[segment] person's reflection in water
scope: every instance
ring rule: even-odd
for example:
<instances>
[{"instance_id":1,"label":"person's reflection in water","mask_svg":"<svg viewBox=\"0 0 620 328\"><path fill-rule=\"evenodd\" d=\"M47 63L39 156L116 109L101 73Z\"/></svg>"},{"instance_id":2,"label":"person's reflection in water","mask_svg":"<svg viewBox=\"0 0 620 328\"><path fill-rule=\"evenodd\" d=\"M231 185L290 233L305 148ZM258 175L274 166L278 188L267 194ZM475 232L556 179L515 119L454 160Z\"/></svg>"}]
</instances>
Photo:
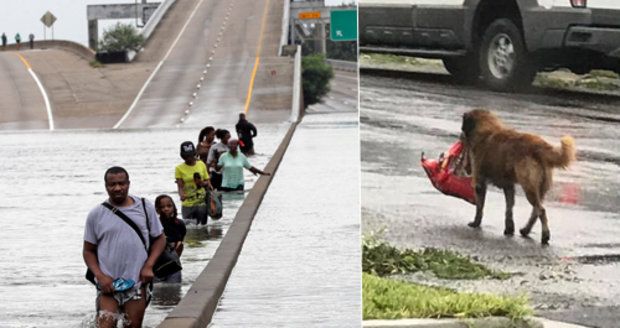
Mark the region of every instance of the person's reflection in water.
<instances>
[{"instance_id":1,"label":"person's reflection in water","mask_svg":"<svg viewBox=\"0 0 620 328\"><path fill-rule=\"evenodd\" d=\"M177 305L181 299L182 295L181 289L182 285L181 283L160 283L155 285L152 294L152 303L157 306L169 306L173 307Z\"/></svg>"},{"instance_id":2,"label":"person's reflection in water","mask_svg":"<svg viewBox=\"0 0 620 328\"><path fill-rule=\"evenodd\" d=\"M223 227L219 224L214 224L207 227L208 231L208 240L221 240L223 237Z\"/></svg>"}]
</instances>

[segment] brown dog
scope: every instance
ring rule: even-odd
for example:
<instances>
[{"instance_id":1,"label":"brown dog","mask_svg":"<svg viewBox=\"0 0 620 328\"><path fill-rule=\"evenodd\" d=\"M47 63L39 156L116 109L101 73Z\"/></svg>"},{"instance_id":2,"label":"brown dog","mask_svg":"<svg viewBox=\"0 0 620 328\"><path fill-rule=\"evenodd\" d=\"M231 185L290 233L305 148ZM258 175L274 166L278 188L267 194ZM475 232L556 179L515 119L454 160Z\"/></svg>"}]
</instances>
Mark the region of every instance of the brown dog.
<instances>
[{"instance_id":1,"label":"brown dog","mask_svg":"<svg viewBox=\"0 0 620 328\"><path fill-rule=\"evenodd\" d=\"M550 188L552 183L552 168L557 167L566 168L575 158L575 150L573 137L567 136L561 138L561 148L555 148L536 135L521 133L509 128L505 127L497 117L488 111L477 109L463 114L462 128L464 143L468 150L471 162L472 184L475 188L476 200L476 212L474 221L468 224L471 227L479 227L482 219L487 183L491 183L503 189L506 201L505 228L504 235L514 235L514 225L512 209L514 205L514 184L521 184L527 199L533 208L529 221L519 232L526 237L539 217L542 225L542 243L547 244L550 238L547 216L542 202L546 193Z\"/></svg>"}]
</instances>

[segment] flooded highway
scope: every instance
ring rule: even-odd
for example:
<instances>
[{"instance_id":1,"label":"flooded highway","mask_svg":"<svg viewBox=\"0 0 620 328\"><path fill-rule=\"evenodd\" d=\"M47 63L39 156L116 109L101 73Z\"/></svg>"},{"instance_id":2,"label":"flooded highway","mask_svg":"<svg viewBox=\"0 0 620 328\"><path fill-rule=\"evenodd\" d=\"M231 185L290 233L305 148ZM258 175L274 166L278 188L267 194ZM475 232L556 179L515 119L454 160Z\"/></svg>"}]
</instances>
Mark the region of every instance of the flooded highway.
<instances>
[{"instance_id":1,"label":"flooded highway","mask_svg":"<svg viewBox=\"0 0 620 328\"><path fill-rule=\"evenodd\" d=\"M182 161L178 154L179 143L186 140L196 141L199 129L151 129L147 130L85 130L47 132L41 131L0 132L0 179L3 189L0 205L3 237L0 243L0 296L0 328L41 327L94 327L95 301L95 288L84 279L85 265L82 258L83 233L86 216L90 209L107 198L103 182L104 169L118 164L128 170L131 182L130 193L152 200L160 193L170 194L180 209L180 205L174 181L174 167ZM210 259L244 199L244 195L228 194L224 196L224 217L217 221L210 220L206 227L188 226L185 250L181 259L183 264L183 283L179 285L156 285L153 301L146 311L143 327L155 327L178 302ZM260 134L255 141L257 155L250 158L250 162L260 169L268 162L289 127L288 123L256 124ZM246 171L246 190L258 179ZM218 126L234 131L234 126Z\"/></svg>"},{"instance_id":2,"label":"flooded highway","mask_svg":"<svg viewBox=\"0 0 620 328\"><path fill-rule=\"evenodd\" d=\"M459 289L528 295L537 315L596 327L617 327L620 292L620 151L619 112L620 98L606 95L584 94L536 89L520 94L500 94L477 88L452 84L448 76L418 73L403 74L401 79L396 73L383 76L361 74L360 108L362 155L362 220L364 232L384 230L383 238L400 247L417 248L430 247L451 249L470 256L495 269L516 273L510 280L444 281L427 274L411 274L407 279ZM471 229L467 225L474 217L475 207L460 199L443 195L432 186L420 165L420 153L435 159L459 137L462 113L480 107L494 111L505 124L518 130L538 134L557 148L561 136L568 134L575 138L578 160L567 170L554 169L554 184L545 201L551 232L550 247L540 246L540 223L535 224L530 239L503 236L505 203L503 193L495 187L489 186L481 229ZM514 214L517 229L523 226L532 209L518 186Z\"/></svg>"},{"instance_id":3,"label":"flooded highway","mask_svg":"<svg viewBox=\"0 0 620 328\"><path fill-rule=\"evenodd\" d=\"M360 217L359 212L359 151L357 97L357 73L336 71L331 90L323 103L313 105L308 108L302 122L298 125L276 176L269 188L255 217L241 253L233 270L212 321L211 328L249 327L360 327L361 309L361 250L359 246Z\"/></svg>"}]
</instances>

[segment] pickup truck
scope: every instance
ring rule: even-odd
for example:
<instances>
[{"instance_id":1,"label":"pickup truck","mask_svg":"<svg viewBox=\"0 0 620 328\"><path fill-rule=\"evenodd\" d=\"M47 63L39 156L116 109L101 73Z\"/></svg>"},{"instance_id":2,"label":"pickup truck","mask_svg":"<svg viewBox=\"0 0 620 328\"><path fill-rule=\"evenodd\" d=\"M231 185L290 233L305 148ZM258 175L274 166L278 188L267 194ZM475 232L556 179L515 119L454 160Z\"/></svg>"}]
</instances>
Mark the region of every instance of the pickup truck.
<instances>
[{"instance_id":1,"label":"pickup truck","mask_svg":"<svg viewBox=\"0 0 620 328\"><path fill-rule=\"evenodd\" d=\"M518 89L530 85L537 71L548 70L565 67L578 74L586 73L593 69L606 69L620 72L620 0L359 0L359 24L360 52L383 53L441 59L448 72L460 81L473 82L481 79L492 89L503 91Z\"/></svg>"}]
</instances>

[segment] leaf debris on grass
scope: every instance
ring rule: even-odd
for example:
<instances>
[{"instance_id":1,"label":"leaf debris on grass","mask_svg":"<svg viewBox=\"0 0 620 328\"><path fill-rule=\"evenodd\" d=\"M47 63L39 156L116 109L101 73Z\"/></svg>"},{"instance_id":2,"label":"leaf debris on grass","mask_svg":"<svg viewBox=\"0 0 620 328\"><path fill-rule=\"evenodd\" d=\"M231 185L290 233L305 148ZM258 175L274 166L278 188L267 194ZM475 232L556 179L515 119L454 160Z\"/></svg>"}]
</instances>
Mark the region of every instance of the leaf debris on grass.
<instances>
[{"instance_id":1,"label":"leaf debris on grass","mask_svg":"<svg viewBox=\"0 0 620 328\"><path fill-rule=\"evenodd\" d=\"M480 279L484 278L501 279L508 279L512 274L492 270L481 264L473 262L470 258L449 250L443 250L431 248L427 248L419 251L409 249L401 250L373 236L364 236L362 243L362 263L363 271L369 273L381 276L410 273L421 271L429 271L434 273L438 278L447 279Z\"/></svg>"}]
</instances>

